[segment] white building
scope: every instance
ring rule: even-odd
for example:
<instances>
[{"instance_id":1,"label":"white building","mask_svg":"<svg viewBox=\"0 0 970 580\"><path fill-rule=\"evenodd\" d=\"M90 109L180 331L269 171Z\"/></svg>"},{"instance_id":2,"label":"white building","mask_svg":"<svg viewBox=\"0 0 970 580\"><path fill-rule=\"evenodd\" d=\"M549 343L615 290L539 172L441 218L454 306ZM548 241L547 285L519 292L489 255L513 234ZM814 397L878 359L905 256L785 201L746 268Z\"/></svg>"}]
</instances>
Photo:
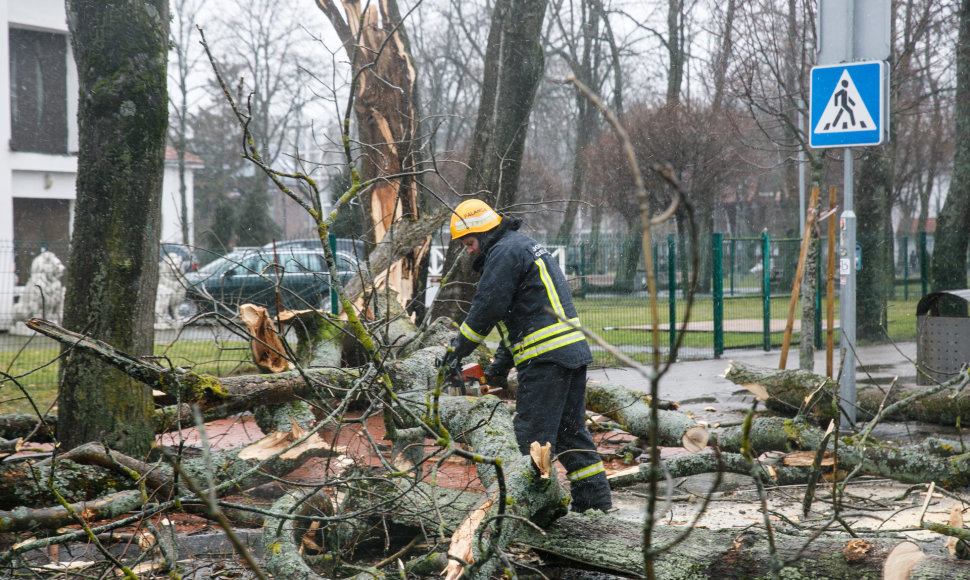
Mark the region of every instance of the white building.
<instances>
[{"instance_id":1,"label":"white building","mask_svg":"<svg viewBox=\"0 0 970 580\"><path fill-rule=\"evenodd\" d=\"M15 298L22 290L31 260L43 249L49 249L66 263L74 207L78 144L77 117L78 78L69 41L64 0L0 0L0 332L10 326ZM181 242L182 215L175 155L170 149L167 153L163 187L162 242ZM199 158L192 156L188 159L186 181L190 245L192 241L192 171L201 166Z\"/></svg>"}]
</instances>

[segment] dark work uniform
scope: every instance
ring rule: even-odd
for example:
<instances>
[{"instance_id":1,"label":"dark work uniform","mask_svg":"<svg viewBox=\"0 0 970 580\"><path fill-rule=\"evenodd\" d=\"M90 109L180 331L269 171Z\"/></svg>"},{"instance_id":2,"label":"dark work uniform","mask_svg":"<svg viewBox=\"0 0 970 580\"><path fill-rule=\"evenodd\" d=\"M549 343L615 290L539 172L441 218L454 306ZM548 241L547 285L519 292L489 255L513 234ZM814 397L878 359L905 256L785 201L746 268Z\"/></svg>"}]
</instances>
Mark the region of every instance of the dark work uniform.
<instances>
[{"instance_id":1,"label":"dark work uniform","mask_svg":"<svg viewBox=\"0 0 970 580\"><path fill-rule=\"evenodd\" d=\"M470 309L454 345L457 359L465 358L496 326L502 339L495 360L485 372L490 375L506 376L513 363L519 372L514 428L520 451L526 455L533 441L552 444L552 451L567 470L571 490L573 511L584 511L591 508L606 510L612 507L605 471L585 422L586 367L593 359L583 333L570 325L580 326L564 274L551 254L540 243L517 231L522 220L505 217L498 227L483 234L469 234L479 237L481 250L472 266L482 274Z\"/></svg>"}]
</instances>

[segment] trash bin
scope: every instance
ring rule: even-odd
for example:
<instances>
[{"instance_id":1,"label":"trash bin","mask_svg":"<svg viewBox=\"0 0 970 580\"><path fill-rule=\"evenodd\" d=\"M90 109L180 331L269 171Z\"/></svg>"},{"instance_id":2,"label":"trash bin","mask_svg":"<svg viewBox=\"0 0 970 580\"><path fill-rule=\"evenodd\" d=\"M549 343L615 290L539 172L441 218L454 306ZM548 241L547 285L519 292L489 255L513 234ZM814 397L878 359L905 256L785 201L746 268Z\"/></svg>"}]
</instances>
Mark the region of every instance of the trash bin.
<instances>
[{"instance_id":1,"label":"trash bin","mask_svg":"<svg viewBox=\"0 0 970 580\"><path fill-rule=\"evenodd\" d=\"M955 377L963 365L970 362L970 289L933 292L926 295L917 304L917 385L929 385L947 381Z\"/></svg>"}]
</instances>

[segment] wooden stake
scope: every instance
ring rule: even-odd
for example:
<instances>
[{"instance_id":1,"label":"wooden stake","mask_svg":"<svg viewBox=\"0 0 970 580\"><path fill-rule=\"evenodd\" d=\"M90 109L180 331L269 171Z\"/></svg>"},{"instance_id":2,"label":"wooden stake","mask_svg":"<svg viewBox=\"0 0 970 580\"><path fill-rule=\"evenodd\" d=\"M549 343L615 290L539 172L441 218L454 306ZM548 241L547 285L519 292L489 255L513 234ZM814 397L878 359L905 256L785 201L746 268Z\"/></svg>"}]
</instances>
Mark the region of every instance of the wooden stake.
<instances>
[{"instance_id":1,"label":"wooden stake","mask_svg":"<svg viewBox=\"0 0 970 580\"><path fill-rule=\"evenodd\" d=\"M779 369L786 369L788 351L790 344L796 306L798 301L804 268L817 211L808 211L805 224L797 267L789 307L779 365ZM818 186L812 187L809 208L815 209L818 201Z\"/></svg>"}]
</instances>

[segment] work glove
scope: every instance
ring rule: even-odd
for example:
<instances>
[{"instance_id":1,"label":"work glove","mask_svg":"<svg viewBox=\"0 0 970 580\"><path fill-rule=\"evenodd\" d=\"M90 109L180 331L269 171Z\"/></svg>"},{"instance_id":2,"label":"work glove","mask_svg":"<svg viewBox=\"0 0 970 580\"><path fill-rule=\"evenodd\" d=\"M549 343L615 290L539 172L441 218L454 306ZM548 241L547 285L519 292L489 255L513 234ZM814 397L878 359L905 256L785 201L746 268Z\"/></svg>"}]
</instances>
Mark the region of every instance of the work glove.
<instances>
[{"instance_id":1,"label":"work glove","mask_svg":"<svg viewBox=\"0 0 970 580\"><path fill-rule=\"evenodd\" d=\"M442 357L436 359L436 368L460 368L460 361L453 349L448 349Z\"/></svg>"},{"instance_id":2,"label":"work glove","mask_svg":"<svg viewBox=\"0 0 970 580\"><path fill-rule=\"evenodd\" d=\"M445 380L460 384L462 383L461 372L461 362L457 355L453 349L449 349L444 356L436 360L436 367L439 369L444 369L445 375Z\"/></svg>"},{"instance_id":3,"label":"work glove","mask_svg":"<svg viewBox=\"0 0 970 580\"><path fill-rule=\"evenodd\" d=\"M487 385L500 389L504 389L508 387L508 369L503 369L498 367L494 364L487 366L483 372L485 379Z\"/></svg>"}]
</instances>

